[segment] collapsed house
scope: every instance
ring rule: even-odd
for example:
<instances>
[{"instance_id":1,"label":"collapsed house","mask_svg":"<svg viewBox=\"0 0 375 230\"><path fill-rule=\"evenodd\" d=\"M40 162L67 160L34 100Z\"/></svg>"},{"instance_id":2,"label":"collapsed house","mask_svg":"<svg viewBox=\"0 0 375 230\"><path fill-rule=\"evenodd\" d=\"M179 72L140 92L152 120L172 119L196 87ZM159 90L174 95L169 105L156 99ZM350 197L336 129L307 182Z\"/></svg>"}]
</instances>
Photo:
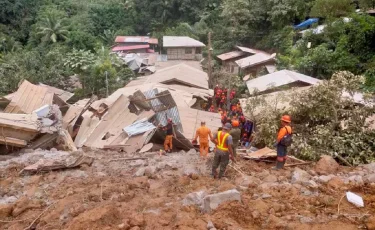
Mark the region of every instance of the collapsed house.
<instances>
[{"instance_id":1,"label":"collapsed house","mask_svg":"<svg viewBox=\"0 0 375 230\"><path fill-rule=\"evenodd\" d=\"M20 86L16 92L1 98L1 104L3 111L0 115L0 125L2 133L0 140L0 145L9 152L25 148L35 149L40 148L55 148L74 151L78 148L118 149L130 153L140 150L143 146L149 143L162 144L165 136L164 130L157 128L166 125L168 118L172 118L174 125L174 134L173 143L175 148L187 150L194 147L191 142L202 120L206 121L207 126L213 130L217 130L221 125L219 114L198 110L194 108L200 108L200 103L208 100L213 94L212 90L208 89L208 78L206 73L200 70L184 64L178 64L161 70L156 74L136 79L124 87L119 89L106 98L99 99L95 96L70 104L66 103L74 94L46 85L35 85L25 80L21 82Z\"/></svg>"},{"instance_id":2,"label":"collapsed house","mask_svg":"<svg viewBox=\"0 0 375 230\"><path fill-rule=\"evenodd\" d=\"M238 74L240 73L244 75L248 75L250 74L255 75L263 69L261 68L265 68L268 73L272 73L276 71L275 60L275 54L269 54L261 50L246 47L236 46L236 50L218 55L217 58L220 60L223 67L226 71L231 73Z\"/></svg>"}]
</instances>

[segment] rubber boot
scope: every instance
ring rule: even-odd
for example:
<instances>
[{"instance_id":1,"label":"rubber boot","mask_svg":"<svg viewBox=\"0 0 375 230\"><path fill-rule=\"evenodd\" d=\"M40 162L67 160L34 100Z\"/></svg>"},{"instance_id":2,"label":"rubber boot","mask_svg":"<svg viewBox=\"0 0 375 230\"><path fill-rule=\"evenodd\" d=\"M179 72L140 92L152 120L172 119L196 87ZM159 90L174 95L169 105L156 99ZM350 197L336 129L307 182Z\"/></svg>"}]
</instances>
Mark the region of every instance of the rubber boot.
<instances>
[{"instance_id":1,"label":"rubber boot","mask_svg":"<svg viewBox=\"0 0 375 230\"><path fill-rule=\"evenodd\" d=\"M281 162L277 161L276 164L276 166L271 169L273 170L279 170L283 168L285 162Z\"/></svg>"}]
</instances>

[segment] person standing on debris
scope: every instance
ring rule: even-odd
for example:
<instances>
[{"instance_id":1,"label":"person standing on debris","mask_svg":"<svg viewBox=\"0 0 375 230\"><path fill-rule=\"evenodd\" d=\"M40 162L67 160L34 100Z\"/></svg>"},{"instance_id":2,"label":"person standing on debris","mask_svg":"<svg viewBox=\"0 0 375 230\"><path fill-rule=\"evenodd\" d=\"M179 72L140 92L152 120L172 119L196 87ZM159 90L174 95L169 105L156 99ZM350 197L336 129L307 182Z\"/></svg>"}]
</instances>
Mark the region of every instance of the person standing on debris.
<instances>
[{"instance_id":1,"label":"person standing on debris","mask_svg":"<svg viewBox=\"0 0 375 230\"><path fill-rule=\"evenodd\" d=\"M282 116L281 121L282 126L278 133L277 138L277 143L276 141L275 145L277 148L277 160L276 165L277 166L272 169L278 170L283 168L287 158L287 147L291 145L292 141L292 129L290 125L291 121L291 119L289 115L286 115Z\"/></svg>"},{"instance_id":2,"label":"person standing on debris","mask_svg":"<svg viewBox=\"0 0 375 230\"><path fill-rule=\"evenodd\" d=\"M217 133L214 137L213 141L216 145L215 154L212 167L212 177L217 178L217 169L220 165L220 170L218 176L220 179L223 175L229 162L229 159L234 160L232 147L233 143L232 137L229 133L232 127L231 124L227 123L222 127L222 130Z\"/></svg>"},{"instance_id":3,"label":"person standing on debris","mask_svg":"<svg viewBox=\"0 0 375 230\"><path fill-rule=\"evenodd\" d=\"M195 137L193 140L193 144L194 142L196 143L199 136L200 152L201 159L202 158L206 160L208 155L209 149L209 140L213 141L213 137L211 131L206 125L205 121L201 121L201 127L197 129Z\"/></svg>"},{"instance_id":4,"label":"person standing on debris","mask_svg":"<svg viewBox=\"0 0 375 230\"><path fill-rule=\"evenodd\" d=\"M166 126L161 129L166 130L166 135L164 143L164 146L165 152L170 153L172 152L173 144L172 146L173 136L173 123L171 118L168 118L168 122Z\"/></svg>"},{"instance_id":5,"label":"person standing on debris","mask_svg":"<svg viewBox=\"0 0 375 230\"><path fill-rule=\"evenodd\" d=\"M235 157L237 156L236 151L237 148L240 140L241 138L241 131L239 127L239 125L240 125L238 120L234 119L232 122L232 127L233 127L229 133L232 137L233 143L232 147L233 151L233 156Z\"/></svg>"}]
</instances>

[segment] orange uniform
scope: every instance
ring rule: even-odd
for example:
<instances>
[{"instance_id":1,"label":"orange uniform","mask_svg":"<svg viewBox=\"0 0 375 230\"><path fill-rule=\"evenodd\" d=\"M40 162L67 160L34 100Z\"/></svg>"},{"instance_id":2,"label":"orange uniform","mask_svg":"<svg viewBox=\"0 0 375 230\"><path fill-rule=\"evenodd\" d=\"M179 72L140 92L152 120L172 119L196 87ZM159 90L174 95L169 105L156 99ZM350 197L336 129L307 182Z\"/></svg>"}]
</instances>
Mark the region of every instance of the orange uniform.
<instances>
[{"instance_id":1,"label":"orange uniform","mask_svg":"<svg viewBox=\"0 0 375 230\"><path fill-rule=\"evenodd\" d=\"M285 135L293 133L292 132L291 126L288 125L283 127L279 130L277 137L277 142L279 143L280 141Z\"/></svg>"},{"instance_id":2,"label":"orange uniform","mask_svg":"<svg viewBox=\"0 0 375 230\"><path fill-rule=\"evenodd\" d=\"M212 139L213 139L211 131L209 128L204 125L197 129L195 138L193 139L196 140L199 136L200 152L200 156L203 157L207 157L209 149L209 138Z\"/></svg>"}]
</instances>

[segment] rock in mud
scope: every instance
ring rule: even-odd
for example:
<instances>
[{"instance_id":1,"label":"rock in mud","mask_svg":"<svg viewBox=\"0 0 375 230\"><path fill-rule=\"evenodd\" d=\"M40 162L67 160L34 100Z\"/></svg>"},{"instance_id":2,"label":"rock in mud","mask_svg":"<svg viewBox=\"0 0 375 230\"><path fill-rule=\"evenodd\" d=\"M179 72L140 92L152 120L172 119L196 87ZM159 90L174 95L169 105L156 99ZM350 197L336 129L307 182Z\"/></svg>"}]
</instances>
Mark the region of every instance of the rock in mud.
<instances>
[{"instance_id":1,"label":"rock in mud","mask_svg":"<svg viewBox=\"0 0 375 230\"><path fill-rule=\"evenodd\" d=\"M200 206L202 206L204 197L208 195L207 194L206 191L197 191L199 192L194 192L189 194L182 200L182 204L185 206L195 205Z\"/></svg>"},{"instance_id":2,"label":"rock in mud","mask_svg":"<svg viewBox=\"0 0 375 230\"><path fill-rule=\"evenodd\" d=\"M198 170L192 167L188 167L184 169L183 174L183 175L188 176L190 176L194 174L199 175L199 174Z\"/></svg>"},{"instance_id":3,"label":"rock in mud","mask_svg":"<svg viewBox=\"0 0 375 230\"><path fill-rule=\"evenodd\" d=\"M215 228L215 227L212 221L208 221L207 225L207 229L210 230L214 228Z\"/></svg>"},{"instance_id":4,"label":"rock in mud","mask_svg":"<svg viewBox=\"0 0 375 230\"><path fill-rule=\"evenodd\" d=\"M308 224L313 222L313 219L309 217L301 217L300 220L301 223L304 224Z\"/></svg>"},{"instance_id":5,"label":"rock in mud","mask_svg":"<svg viewBox=\"0 0 375 230\"><path fill-rule=\"evenodd\" d=\"M157 170L158 169L154 166L149 166L145 168L144 171L144 175L150 178L155 176L155 174Z\"/></svg>"},{"instance_id":6,"label":"rock in mud","mask_svg":"<svg viewBox=\"0 0 375 230\"><path fill-rule=\"evenodd\" d=\"M145 220L142 214L137 214L133 216L130 219L129 223L131 227L137 226L141 227L145 225Z\"/></svg>"},{"instance_id":7,"label":"rock in mud","mask_svg":"<svg viewBox=\"0 0 375 230\"><path fill-rule=\"evenodd\" d=\"M356 185L363 185L364 183L362 176L358 175L354 175L356 176L352 176L348 178L350 183L352 183Z\"/></svg>"},{"instance_id":8,"label":"rock in mud","mask_svg":"<svg viewBox=\"0 0 375 230\"><path fill-rule=\"evenodd\" d=\"M142 167L140 168L135 172L133 176L136 177L141 177L145 175L145 169L146 168Z\"/></svg>"},{"instance_id":9,"label":"rock in mud","mask_svg":"<svg viewBox=\"0 0 375 230\"><path fill-rule=\"evenodd\" d=\"M305 171L299 168L297 168L293 171L292 176L291 183L298 183L303 184L301 183L307 182L309 181L311 177L310 174L309 174Z\"/></svg>"},{"instance_id":10,"label":"rock in mud","mask_svg":"<svg viewBox=\"0 0 375 230\"><path fill-rule=\"evenodd\" d=\"M323 175L333 174L337 172L339 168L339 164L330 156L326 155L323 155L316 165L315 168L315 170L318 174Z\"/></svg>"},{"instance_id":11,"label":"rock in mud","mask_svg":"<svg viewBox=\"0 0 375 230\"><path fill-rule=\"evenodd\" d=\"M365 182L370 183L375 183L375 174L370 174L371 175L367 175L365 178Z\"/></svg>"},{"instance_id":12,"label":"rock in mud","mask_svg":"<svg viewBox=\"0 0 375 230\"><path fill-rule=\"evenodd\" d=\"M303 185L309 188L315 189L318 188L318 184L314 181L312 180L310 180L306 182L303 182Z\"/></svg>"},{"instance_id":13,"label":"rock in mud","mask_svg":"<svg viewBox=\"0 0 375 230\"><path fill-rule=\"evenodd\" d=\"M364 165L363 168L370 172L374 172L375 174L375 162L372 162L372 163Z\"/></svg>"},{"instance_id":14,"label":"rock in mud","mask_svg":"<svg viewBox=\"0 0 375 230\"><path fill-rule=\"evenodd\" d=\"M257 185L261 182L260 181L258 178L251 176L245 176L241 177L238 177L235 181L236 185L238 186L249 187L251 185Z\"/></svg>"},{"instance_id":15,"label":"rock in mud","mask_svg":"<svg viewBox=\"0 0 375 230\"><path fill-rule=\"evenodd\" d=\"M0 205L0 218L3 219L7 218L7 217L11 216L13 209L13 205L9 204L3 204L5 205Z\"/></svg>"},{"instance_id":16,"label":"rock in mud","mask_svg":"<svg viewBox=\"0 0 375 230\"><path fill-rule=\"evenodd\" d=\"M271 183L277 182L278 179L277 178L275 175L269 175L267 176L261 181Z\"/></svg>"},{"instance_id":17,"label":"rock in mud","mask_svg":"<svg viewBox=\"0 0 375 230\"><path fill-rule=\"evenodd\" d=\"M323 176L319 176L317 180L319 182L324 184L328 183L331 179L335 177L334 175L321 175Z\"/></svg>"},{"instance_id":18,"label":"rock in mud","mask_svg":"<svg viewBox=\"0 0 375 230\"><path fill-rule=\"evenodd\" d=\"M222 203L230 201L236 201L234 200L241 201L241 197L240 192L235 189L233 189L224 192L210 195L204 197L203 202L203 212L209 213L210 212L215 209Z\"/></svg>"}]
</instances>

